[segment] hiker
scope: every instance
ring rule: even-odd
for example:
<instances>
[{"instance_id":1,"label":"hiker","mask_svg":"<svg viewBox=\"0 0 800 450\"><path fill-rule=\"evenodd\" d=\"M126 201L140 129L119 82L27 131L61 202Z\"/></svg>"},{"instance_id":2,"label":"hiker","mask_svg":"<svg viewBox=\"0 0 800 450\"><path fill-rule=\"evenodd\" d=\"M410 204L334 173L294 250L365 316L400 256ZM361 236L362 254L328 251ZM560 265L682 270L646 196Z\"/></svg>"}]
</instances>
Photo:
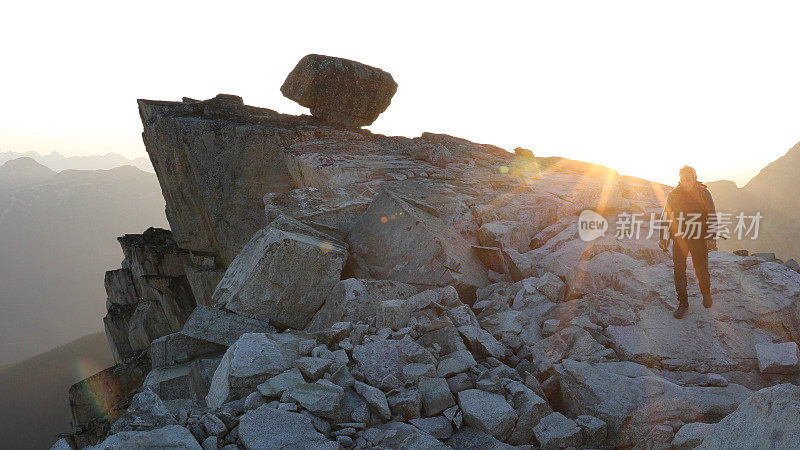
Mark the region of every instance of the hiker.
<instances>
[{"instance_id":1,"label":"hiker","mask_svg":"<svg viewBox=\"0 0 800 450\"><path fill-rule=\"evenodd\" d=\"M686 256L691 254L695 272L703 298L703 306L709 308L713 305L710 289L710 278L708 266L708 250L716 250L716 212L712 197L706 186L698 181L695 169L687 165L679 170L680 183L668 194L662 215L662 222L668 226L661 226L659 246L662 250L667 251L670 238L672 242L674 282L679 304L673 314L675 318L681 319L688 310L688 301L686 271Z\"/></svg>"}]
</instances>

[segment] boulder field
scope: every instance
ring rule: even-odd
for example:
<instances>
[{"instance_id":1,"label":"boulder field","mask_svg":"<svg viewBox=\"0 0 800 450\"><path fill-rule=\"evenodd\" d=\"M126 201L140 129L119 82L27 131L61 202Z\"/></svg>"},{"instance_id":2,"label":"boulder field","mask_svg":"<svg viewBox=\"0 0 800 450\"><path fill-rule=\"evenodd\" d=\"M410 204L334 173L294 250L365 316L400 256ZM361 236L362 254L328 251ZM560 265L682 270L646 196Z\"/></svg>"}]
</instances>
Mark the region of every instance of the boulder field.
<instances>
[{"instance_id":1,"label":"boulder field","mask_svg":"<svg viewBox=\"0 0 800 450\"><path fill-rule=\"evenodd\" d=\"M745 253L710 252L713 308L704 308L690 267L690 311L682 321L671 317L676 304L670 256L659 250L648 219L659 212L668 186L626 176L601 166L559 158L542 158L525 149L507 150L442 134L425 133L415 138L377 135L365 130L388 106L398 86L388 72L353 61L311 54L300 61L280 90L312 113L296 117L249 105L235 95L177 102L138 100L144 142L161 185L171 230L153 229L119 238L125 257L120 268L106 272L107 305L106 332L117 364L71 387L72 425L53 448L201 448L207 450L286 448L726 448L796 448L800 442L800 381L797 342L800 337L800 274L790 265ZM578 216L589 208L609 224L606 234L589 242L579 238ZM642 217L639 236L625 236L619 217Z\"/></svg>"}]
</instances>

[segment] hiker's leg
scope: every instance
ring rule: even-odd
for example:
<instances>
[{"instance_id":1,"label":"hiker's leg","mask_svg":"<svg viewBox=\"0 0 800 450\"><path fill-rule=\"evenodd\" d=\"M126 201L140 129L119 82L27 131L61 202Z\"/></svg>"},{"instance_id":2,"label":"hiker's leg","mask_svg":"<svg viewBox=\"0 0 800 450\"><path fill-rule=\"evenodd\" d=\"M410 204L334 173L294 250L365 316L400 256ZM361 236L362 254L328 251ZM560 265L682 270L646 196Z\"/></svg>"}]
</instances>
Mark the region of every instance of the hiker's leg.
<instances>
[{"instance_id":1,"label":"hiker's leg","mask_svg":"<svg viewBox=\"0 0 800 450\"><path fill-rule=\"evenodd\" d=\"M708 253L705 240L704 239L690 241L689 246L696 276L697 276L700 290L704 298L710 297L710 277L708 265Z\"/></svg>"},{"instance_id":2,"label":"hiker's leg","mask_svg":"<svg viewBox=\"0 0 800 450\"><path fill-rule=\"evenodd\" d=\"M686 273L686 259L688 252L688 248L686 243L683 239L677 238L673 238L673 260L674 282L679 304L688 304L687 284Z\"/></svg>"}]
</instances>

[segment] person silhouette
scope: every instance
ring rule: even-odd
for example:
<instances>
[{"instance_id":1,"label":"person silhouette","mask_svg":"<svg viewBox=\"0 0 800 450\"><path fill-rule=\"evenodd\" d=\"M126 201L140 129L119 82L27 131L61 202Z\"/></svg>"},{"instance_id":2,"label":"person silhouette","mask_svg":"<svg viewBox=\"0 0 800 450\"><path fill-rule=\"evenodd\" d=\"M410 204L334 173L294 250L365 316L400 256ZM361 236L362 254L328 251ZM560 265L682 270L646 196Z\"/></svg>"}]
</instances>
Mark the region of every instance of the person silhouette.
<instances>
[{"instance_id":1,"label":"person silhouette","mask_svg":"<svg viewBox=\"0 0 800 450\"><path fill-rule=\"evenodd\" d=\"M680 182L667 196L661 219L669 225L661 228L658 247L667 252L670 239L672 242L672 250L674 282L679 304L673 314L675 318L681 319L688 310L686 267L687 256L691 255L703 300L703 306L709 308L713 305L710 288L710 277L708 265L708 250L716 250L716 235L711 231L715 229L716 211L712 196L705 185L697 180L696 170L686 165L679 170Z\"/></svg>"}]
</instances>

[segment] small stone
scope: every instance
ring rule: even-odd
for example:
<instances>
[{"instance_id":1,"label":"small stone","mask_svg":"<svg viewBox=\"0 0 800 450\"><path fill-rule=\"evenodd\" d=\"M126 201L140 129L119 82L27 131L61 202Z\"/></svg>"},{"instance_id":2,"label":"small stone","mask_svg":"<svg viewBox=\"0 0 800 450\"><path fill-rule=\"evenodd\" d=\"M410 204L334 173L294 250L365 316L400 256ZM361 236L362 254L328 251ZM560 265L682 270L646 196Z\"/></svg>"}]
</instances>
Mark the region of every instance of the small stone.
<instances>
[{"instance_id":1,"label":"small stone","mask_svg":"<svg viewBox=\"0 0 800 450\"><path fill-rule=\"evenodd\" d=\"M354 443L352 438L348 436L342 436L344 435L340 436L336 436L336 442L343 447L347 448L353 446Z\"/></svg>"},{"instance_id":2,"label":"small stone","mask_svg":"<svg viewBox=\"0 0 800 450\"><path fill-rule=\"evenodd\" d=\"M456 394L461 391L474 388L475 385L471 377L466 373L460 373L457 375L447 379L448 385L452 393Z\"/></svg>"},{"instance_id":3,"label":"small stone","mask_svg":"<svg viewBox=\"0 0 800 450\"><path fill-rule=\"evenodd\" d=\"M455 404L454 400L447 382L444 378L422 378L419 384L419 390L422 402L423 410L426 416L433 416L438 414Z\"/></svg>"},{"instance_id":4,"label":"small stone","mask_svg":"<svg viewBox=\"0 0 800 450\"><path fill-rule=\"evenodd\" d=\"M220 437L227 433L228 429L224 422L213 414L209 413L202 416L201 422L208 435Z\"/></svg>"},{"instance_id":5,"label":"small stone","mask_svg":"<svg viewBox=\"0 0 800 450\"><path fill-rule=\"evenodd\" d=\"M410 423L421 430L440 440L448 439L452 434L452 430L451 421L445 417L441 416L436 416L434 417L412 419Z\"/></svg>"},{"instance_id":6,"label":"small stone","mask_svg":"<svg viewBox=\"0 0 800 450\"><path fill-rule=\"evenodd\" d=\"M672 441L672 446L677 450L687 450L692 449L700 445L707 436L713 432L714 426L713 424L698 422L688 423L682 426L675 435Z\"/></svg>"},{"instance_id":7,"label":"small stone","mask_svg":"<svg viewBox=\"0 0 800 450\"><path fill-rule=\"evenodd\" d=\"M278 405L277 409L284 411L296 412L298 411L298 407L296 403L292 402L282 402Z\"/></svg>"},{"instance_id":8,"label":"small stone","mask_svg":"<svg viewBox=\"0 0 800 450\"><path fill-rule=\"evenodd\" d=\"M752 256L763 260L768 262L772 262L776 261L776 257L775 253L771 253L764 252L760 253L753 253Z\"/></svg>"},{"instance_id":9,"label":"small stone","mask_svg":"<svg viewBox=\"0 0 800 450\"><path fill-rule=\"evenodd\" d=\"M661 424L653 427L643 439L643 444L648 448L664 448L669 447L674 438L674 432L671 426L665 424Z\"/></svg>"},{"instance_id":10,"label":"small stone","mask_svg":"<svg viewBox=\"0 0 800 450\"><path fill-rule=\"evenodd\" d=\"M530 389L522 383L518 381L513 381L505 385L509 395L509 400L518 416L516 424L508 440L508 444L519 445L524 445L533 441L533 428L541 419L553 411L546 401L537 395Z\"/></svg>"},{"instance_id":11,"label":"small stone","mask_svg":"<svg viewBox=\"0 0 800 450\"><path fill-rule=\"evenodd\" d=\"M580 428L583 434L584 445L589 446L600 446L607 436L607 427L605 422L600 419L590 415L579 415L575 420L575 422Z\"/></svg>"},{"instance_id":12,"label":"small stone","mask_svg":"<svg viewBox=\"0 0 800 450\"><path fill-rule=\"evenodd\" d=\"M374 408L382 418L387 420L391 418L391 413L387 399L384 393L378 389L361 382L356 381L354 384L355 391L364 398L370 406Z\"/></svg>"},{"instance_id":13,"label":"small stone","mask_svg":"<svg viewBox=\"0 0 800 450\"><path fill-rule=\"evenodd\" d=\"M436 377L436 369L433 364L411 363L403 367L403 375L406 382L411 382L416 383L423 377Z\"/></svg>"},{"instance_id":14,"label":"small stone","mask_svg":"<svg viewBox=\"0 0 800 450\"><path fill-rule=\"evenodd\" d=\"M719 387L723 387L728 386L729 382L725 377L719 374L713 373L708 373L706 376L706 385L710 386Z\"/></svg>"},{"instance_id":15,"label":"small stone","mask_svg":"<svg viewBox=\"0 0 800 450\"><path fill-rule=\"evenodd\" d=\"M353 427L344 427L332 433L330 433L334 436L355 436L356 434L356 429Z\"/></svg>"},{"instance_id":16,"label":"small stone","mask_svg":"<svg viewBox=\"0 0 800 450\"><path fill-rule=\"evenodd\" d=\"M298 354L302 356L309 356L313 348L317 346L317 341L314 339L301 339L298 343Z\"/></svg>"},{"instance_id":17,"label":"small stone","mask_svg":"<svg viewBox=\"0 0 800 450\"><path fill-rule=\"evenodd\" d=\"M455 357L449 357L440 361L437 370L437 376L448 378L457 374L468 371L469 367L468 362L461 358Z\"/></svg>"},{"instance_id":18,"label":"small stone","mask_svg":"<svg viewBox=\"0 0 800 450\"><path fill-rule=\"evenodd\" d=\"M218 448L218 438L215 436L209 436L209 437L202 441L202 448L205 450L217 450Z\"/></svg>"},{"instance_id":19,"label":"small stone","mask_svg":"<svg viewBox=\"0 0 800 450\"><path fill-rule=\"evenodd\" d=\"M540 445L544 449L555 449L567 447L576 447L580 446L582 441L581 430L575 422L558 412L553 412L541 420L534 428L534 434Z\"/></svg>"},{"instance_id":20,"label":"small stone","mask_svg":"<svg viewBox=\"0 0 800 450\"><path fill-rule=\"evenodd\" d=\"M541 328L542 334L546 336L551 335L557 332L559 328L560 324L560 319L548 319L543 323Z\"/></svg>"},{"instance_id":21,"label":"small stone","mask_svg":"<svg viewBox=\"0 0 800 450\"><path fill-rule=\"evenodd\" d=\"M326 380L319 380L313 383L307 383L296 386L290 393L291 398L299 403L305 408L314 414L326 418L334 418L338 412L344 393L343 388Z\"/></svg>"},{"instance_id":22,"label":"small stone","mask_svg":"<svg viewBox=\"0 0 800 450\"><path fill-rule=\"evenodd\" d=\"M294 362L294 366L298 368L307 379L312 380L316 380L320 378L331 365L333 361L325 358L311 357L301 357Z\"/></svg>"},{"instance_id":23,"label":"small stone","mask_svg":"<svg viewBox=\"0 0 800 450\"><path fill-rule=\"evenodd\" d=\"M776 343L756 344L756 352L758 360L759 368L762 373L785 374L795 374L800 372L800 367L798 364L798 345L794 342L786 342L782 343Z\"/></svg>"},{"instance_id":24,"label":"small stone","mask_svg":"<svg viewBox=\"0 0 800 450\"><path fill-rule=\"evenodd\" d=\"M412 388L390 395L387 399L391 410L394 415L400 416L407 420L420 417L421 403L421 399L419 391L416 389Z\"/></svg>"},{"instance_id":25,"label":"small stone","mask_svg":"<svg viewBox=\"0 0 800 450\"><path fill-rule=\"evenodd\" d=\"M478 378L475 383L477 389L489 392L501 394L505 393L503 385L499 377L495 375L490 371L484 371Z\"/></svg>"},{"instance_id":26,"label":"small stone","mask_svg":"<svg viewBox=\"0 0 800 450\"><path fill-rule=\"evenodd\" d=\"M255 409L266 403L266 399L260 392L256 391L248 395L245 400L244 407L247 411Z\"/></svg>"},{"instance_id":27,"label":"small stone","mask_svg":"<svg viewBox=\"0 0 800 450\"><path fill-rule=\"evenodd\" d=\"M384 327L377 330L376 335L382 338L387 339L390 337L393 331L390 327Z\"/></svg>"},{"instance_id":28,"label":"small stone","mask_svg":"<svg viewBox=\"0 0 800 450\"><path fill-rule=\"evenodd\" d=\"M389 374L380 381L379 386L382 390L387 391L393 390L398 388L402 386L402 384L398 378L391 374Z\"/></svg>"},{"instance_id":29,"label":"small stone","mask_svg":"<svg viewBox=\"0 0 800 450\"><path fill-rule=\"evenodd\" d=\"M312 357L328 359L333 360L334 358L333 352L329 350L327 346L323 345L318 345L317 347L313 348L311 353Z\"/></svg>"},{"instance_id":30,"label":"small stone","mask_svg":"<svg viewBox=\"0 0 800 450\"><path fill-rule=\"evenodd\" d=\"M300 370L295 367L279 374L267 380L263 383L257 386L258 391L264 396L268 398L279 398L286 392L291 390L298 385L306 382Z\"/></svg>"},{"instance_id":31,"label":"small stone","mask_svg":"<svg viewBox=\"0 0 800 450\"><path fill-rule=\"evenodd\" d=\"M331 381L336 384L343 387L343 388L352 387L356 381L346 366L342 366L331 376Z\"/></svg>"},{"instance_id":32,"label":"small stone","mask_svg":"<svg viewBox=\"0 0 800 450\"><path fill-rule=\"evenodd\" d=\"M459 406L455 405L443 411L443 414L447 419L452 421L456 415L459 411Z\"/></svg>"},{"instance_id":33,"label":"small stone","mask_svg":"<svg viewBox=\"0 0 800 450\"><path fill-rule=\"evenodd\" d=\"M517 419L517 415L502 395L491 393L476 389L469 389L458 393L458 403L465 421L469 426L490 434L504 442L512 431Z\"/></svg>"}]
</instances>

